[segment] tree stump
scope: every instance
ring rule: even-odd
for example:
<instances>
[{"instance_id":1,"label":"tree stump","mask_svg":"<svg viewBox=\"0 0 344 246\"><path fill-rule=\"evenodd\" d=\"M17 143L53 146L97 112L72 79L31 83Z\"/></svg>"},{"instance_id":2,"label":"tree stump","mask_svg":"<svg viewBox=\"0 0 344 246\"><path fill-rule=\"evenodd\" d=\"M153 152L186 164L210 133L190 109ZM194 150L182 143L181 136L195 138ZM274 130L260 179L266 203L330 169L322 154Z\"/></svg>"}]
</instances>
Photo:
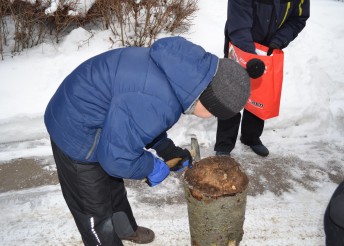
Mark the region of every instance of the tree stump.
<instances>
[{"instance_id":1,"label":"tree stump","mask_svg":"<svg viewBox=\"0 0 344 246\"><path fill-rule=\"evenodd\" d=\"M245 215L248 181L248 177L242 170L240 166L235 160L228 156L213 156L205 158L194 164L193 168L187 170L184 175L184 182L185 195L187 202L191 239L192 246L237 246L243 238L243 227Z\"/></svg>"}]
</instances>

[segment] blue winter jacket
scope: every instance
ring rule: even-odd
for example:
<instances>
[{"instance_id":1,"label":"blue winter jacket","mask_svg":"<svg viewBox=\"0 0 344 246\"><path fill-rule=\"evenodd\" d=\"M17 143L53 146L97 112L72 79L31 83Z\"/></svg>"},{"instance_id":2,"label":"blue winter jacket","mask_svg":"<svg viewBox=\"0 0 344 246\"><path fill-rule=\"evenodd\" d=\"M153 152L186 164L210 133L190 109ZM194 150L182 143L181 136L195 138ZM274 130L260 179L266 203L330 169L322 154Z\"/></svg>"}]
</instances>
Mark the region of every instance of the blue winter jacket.
<instances>
[{"instance_id":1,"label":"blue winter jacket","mask_svg":"<svg viewBox=\"0 0 344 246\"><path fill-rule=\"evenodd\" d=\"M225 36L227 41L230 40L235 45L246 52L255 53L255 48L253 42L256 42L268 46L272 43L276 44L281 49L287 47L289 43L295 39L305 26L306 22L310 15L310 0L228 0L228 4L227 19L225 29Z\"/></svg>"},{"instance_id":2,"label":"blue winter jacket","mask_svg":"<svg viewBox=\"0 0 344 246\"><path fill-rule=\"evenodd\" d=\"M52 139L64 153L76 161L87 162L99 162L103 168L109 175L123 178L142 179L152 172L155 156L143 148L158 136L160 136L176 123L182 114L198 97L208 85L216 72L218 61L218 57L207 52L202 48L180 37L173 37L161 39L153 44L151 48L131 47L112 50L91 58L80 65L69 75L65 78L48 104L45 114L45 124Z\"/></svg>"}]
</instances>

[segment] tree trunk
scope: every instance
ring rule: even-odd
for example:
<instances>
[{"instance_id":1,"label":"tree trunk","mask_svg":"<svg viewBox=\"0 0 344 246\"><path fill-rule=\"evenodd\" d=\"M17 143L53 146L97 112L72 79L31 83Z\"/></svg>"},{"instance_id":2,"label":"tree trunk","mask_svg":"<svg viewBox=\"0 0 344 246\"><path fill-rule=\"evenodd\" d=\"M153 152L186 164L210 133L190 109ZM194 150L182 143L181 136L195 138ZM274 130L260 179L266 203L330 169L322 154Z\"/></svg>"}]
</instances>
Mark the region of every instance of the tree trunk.
<instances>
[{"instance_id":1,"label":"tree trunk","mask_svg":"<svg viewBox=\"0 0 344 246\"><path fill-rule=\"evenodd\" d=\"M203 159L195 164L192 168L187 170L184 175L184 186L188 209L189 221L191 237L191 244L194 246L235 246L239 244L243 236L243 226L245 214L248 180L246 175L235 160L226 156L216 156Z\"/></svg>"}]
</instances>

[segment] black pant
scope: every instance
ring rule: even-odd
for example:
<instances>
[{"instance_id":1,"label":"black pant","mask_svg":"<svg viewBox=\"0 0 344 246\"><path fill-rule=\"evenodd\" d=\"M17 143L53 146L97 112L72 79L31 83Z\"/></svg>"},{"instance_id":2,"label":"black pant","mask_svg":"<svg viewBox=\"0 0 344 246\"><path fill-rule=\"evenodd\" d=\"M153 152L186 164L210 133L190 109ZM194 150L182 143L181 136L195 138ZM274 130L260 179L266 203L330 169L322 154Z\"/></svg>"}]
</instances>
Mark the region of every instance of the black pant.
<instances>
[{"instance_id":1,"label":"black pant","mask_svg":"<svg viewBox=\"0 0 344 246\"><path fill-rule=\"evenodd\" d=\"M81 163L71 159L60 150L52 140L52 149L57 168L59 180L64 198L73 216L83 241L86 246L90 245L122 246L121 238L131 235L136 231L137 227L127 196L124 184L123 179L111 177L102 169L99 163Z\"/></svg>"},{"instance_id":2,"label":"black pant","mask_svg":"<svg viewBox=\"0 0 344 246\"><path fill-rule=\"evenodd\" d=\"M324 219L324 229L326 236L326 246L344 246L344 220L343 222L344 214L344 207L340 206L334 206L333 202L336 202L338 204L344 204L344 180L336 189L332 196L325 212Z\"/></svg>"},{"instance_id":3,"label":"black pant","mask_svg":"<svg viewBox=\"0 0 344 246\"><path fill-rule=\"evenodd\" d=\"M216 141L214 151L225 151L230 152L234 149L236 141L238 135L239 127L241 119L241 114L240 112L233 117L227 120L218 120L218 124L216 137ZM260 137L263 131L264 127L264 120L261 119L248 111L244 109L243 114L241 125L241 140L244 144L251 145L256 145L261 144Z\"/></svg>"}]
</instances>

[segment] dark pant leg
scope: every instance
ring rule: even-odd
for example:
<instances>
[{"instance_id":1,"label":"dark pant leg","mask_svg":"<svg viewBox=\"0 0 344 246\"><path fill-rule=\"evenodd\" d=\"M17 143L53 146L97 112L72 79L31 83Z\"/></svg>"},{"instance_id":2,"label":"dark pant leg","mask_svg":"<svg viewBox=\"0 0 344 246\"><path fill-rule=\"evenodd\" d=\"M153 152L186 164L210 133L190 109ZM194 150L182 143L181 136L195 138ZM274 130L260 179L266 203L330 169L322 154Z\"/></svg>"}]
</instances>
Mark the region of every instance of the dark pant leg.
<instances>
[{"instance_id":1,"label":"dark pant leg","mask_svg":"<svg viewBox=\"0 0 344 246\"><path fill-rule=\"evenodd\" d=\"M218 118L218 124L217 128L216 141L214 150L216 151L220 151L231 152L235 146L236 141L238 133L241 117L240 111L239 113L232 117L232 118L225 120L219 120Z\"/></svg>"},{"instance_id":2,"label":"dark pant leg","mask_svg":"<svg viewBox=\"0 0 344 246\"><path fill-rule=\"evenodd\" d=\"M236 114L236 115L229 119L225 120L220 120L218 119L217 131L216 136L216 140L214 148L215 151L224 152L231 152L234 148L235 146L240 124L241 117L241 113L240 112ZM225 32L224 51L224 57L228 59L229 43L229 37L228 37Z\"/></svg>"},{"instance_id":3,"label":"dark pant leg","mask_svg":"<svg viewBox=\"0 0 344 246\"><path fill-rule=\"evenodd\" d=\"M243 115L241 126L241 139L244 144L249 145L257 145L262 143L260 139L261 134L262 135L264 127L264 120L261 119L245 109L244 108Z\"/></svg>"},{"instance_id":4,"label":"dark pant leg","mask_svg":"<svg viewBox=\"0 0 344 246\"><path fill-rule=\"evenodd\" d=\"M104 172L99 163L79 163L71 159L66 155L52 142L52 146L54 157L56 163L60 183L63 195L76 223L85 245L100 245L119 246L123 245L115 231L112 218L114 211L118 211L122 209L125 213L130 213L127 217L134 221L131 223L136 227L136 223L133 217L129 203L126 196L126 191L122 179L112 178Z\"/></svg>"},{"instance_id":5,"label":"dark pant leg","mask_svg":"<svg viewBox=\"0 0 344 246\"><path fill-rule=\"evenodd\" d=\"M229 48L229 43L230 41L229 36L228 38L226 34L225 34L224 49L224 57L227 58L228 58Z\"/></svg>"},{"instance_id":6,"label":"dark pant leg","mask_svg":"<svg viewBox=\"0 0 344 246\"><path fill-rule=\"evenodd\" d=\"M110 187L112 187L111 193L112 207L112 221L117 235L121 238L125 238L133 235L137 229L136 221L133 215L131 207L127 198L127 195L123 180L118 181L119 179L110 176ZM113 187L121 187L120 189L114 189Z\"/></svg>"}]
</instances>

